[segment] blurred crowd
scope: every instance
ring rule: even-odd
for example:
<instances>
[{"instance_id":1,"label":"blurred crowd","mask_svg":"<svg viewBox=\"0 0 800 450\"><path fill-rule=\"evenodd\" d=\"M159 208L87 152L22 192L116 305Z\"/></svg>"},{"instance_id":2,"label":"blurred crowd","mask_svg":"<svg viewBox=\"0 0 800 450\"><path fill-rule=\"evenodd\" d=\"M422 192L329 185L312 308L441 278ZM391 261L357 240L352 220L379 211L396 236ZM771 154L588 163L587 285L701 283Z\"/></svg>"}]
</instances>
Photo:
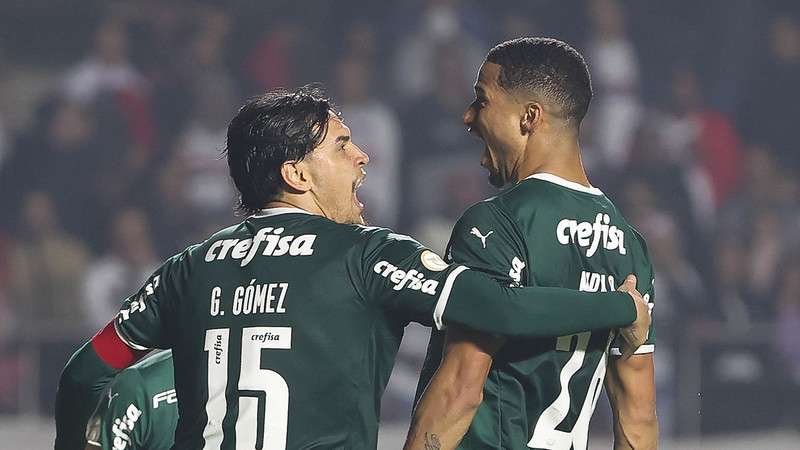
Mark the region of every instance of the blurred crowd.
<instances>
[{"instance_id":1,"label":"blurred crowd","mask_svg":"<svg viewBox=\"0 0 800 450\"><path fill-rule=\"evenodd\" d=\"M800 158L791 129L800 115L800 10L789 2L640 2L611 0L507 2L495 5L473 0L411 0L403 2L233 2L223 9L218 2L163 2L151 0L71 4L9 6L0 23L11 32L0 33L0 308L0 412L17 413L34 370L39 412L49 411L58 372L75 346L110 319L118 306L163 259L221 227L242 219L234 214L235 195L222 154L227 123L243 99L269 89L321 82L339 107L357 142L371 157L363 198L369 222L408 232L441 252L454 222L468 205L493 194L478 163L482 145L466 133L460 115L472 100L474 76L488 48L504 39L526 35L548 35L569 41L587 57L596 94L583 128L581 144L590 179L610 196L645 237L656 268L659 408L667 433L675 411L682 352L702 352L683 343L714 341L713 353L731 356L707 370L725 369L723 382L746 384L767 371L787 396L800 391L800 218ZM423 338L406 353L406 360L418 360L425 350ZM792 417L788 410L774 413L777 422Z\"/></svg>"}]
</instances>

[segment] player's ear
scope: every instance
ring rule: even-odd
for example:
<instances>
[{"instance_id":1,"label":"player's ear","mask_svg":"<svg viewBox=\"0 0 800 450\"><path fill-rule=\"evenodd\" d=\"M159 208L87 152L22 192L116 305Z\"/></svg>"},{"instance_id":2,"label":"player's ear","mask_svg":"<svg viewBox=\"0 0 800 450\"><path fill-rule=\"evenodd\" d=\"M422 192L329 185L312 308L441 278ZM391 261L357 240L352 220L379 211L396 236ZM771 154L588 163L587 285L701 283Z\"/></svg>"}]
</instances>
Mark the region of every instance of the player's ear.
<instances>
[{"instance_id":1,"label":"player's ear","mask_svg":"<svg viewBox=\"0 0 800 450\"><path fill-rule=\"evenodd\" d=\"M528 102L524 104L523 114L520 119L520 130L523 135L527 135L533 133L541 123L542 117L542 105L537 102Z\"/></svg>"},{"instance_id":2,"label":"player's ear","mask_svg":"<svg viewBox=\"0 0 800 450\"><path fill-rule=\"evenodd\" d=\"M301 193L309 191L311 189L311 185L307 165L302 161L286 161L281 166L280 174L287 187L297 193Z\"/></svg>"}]
</instances>

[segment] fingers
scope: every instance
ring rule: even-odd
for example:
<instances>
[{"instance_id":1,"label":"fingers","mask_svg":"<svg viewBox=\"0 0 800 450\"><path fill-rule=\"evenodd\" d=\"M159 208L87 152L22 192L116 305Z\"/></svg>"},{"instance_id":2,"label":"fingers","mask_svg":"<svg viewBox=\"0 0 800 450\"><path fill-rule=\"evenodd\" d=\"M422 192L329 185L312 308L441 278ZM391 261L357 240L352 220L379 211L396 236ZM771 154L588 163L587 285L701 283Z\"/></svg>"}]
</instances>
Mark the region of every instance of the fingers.
<instances>
[{"instance_id":1,"label":"fingers","mask_svg":"<svg viewBox=\"0 0 800 450\"><path fill-rule=\"evenodd\" d=\"M622 357L623 359L627 359L634 354L637 349L647 340L642 337L641 333L637 333L636 328L628 328L630 329L620 330L624 341Z\"/></svg>"},{"instance_id":2,"label":"fingers","mask_svg":"<svg viewBox=\"0 0 800 450\"><path fill-rule=\"evenodd\" d=\"M622 285L618 289L618 291L627 292L635 290L637 281L636 276L630 273L625 279Z\"/></svg>"},{"instance_id":3,"label":"fingers","mask_svg":"<svg viewBox=\"0 0 800 450\"><path fill-rule=\"evenodd\" d=\"M638 347L634 347L634 346L628 343L626 343L625 347L624 345L622 356L621 355L622 360L626 360L630 358L634 353Z\"/></svg>"}]
</instances>

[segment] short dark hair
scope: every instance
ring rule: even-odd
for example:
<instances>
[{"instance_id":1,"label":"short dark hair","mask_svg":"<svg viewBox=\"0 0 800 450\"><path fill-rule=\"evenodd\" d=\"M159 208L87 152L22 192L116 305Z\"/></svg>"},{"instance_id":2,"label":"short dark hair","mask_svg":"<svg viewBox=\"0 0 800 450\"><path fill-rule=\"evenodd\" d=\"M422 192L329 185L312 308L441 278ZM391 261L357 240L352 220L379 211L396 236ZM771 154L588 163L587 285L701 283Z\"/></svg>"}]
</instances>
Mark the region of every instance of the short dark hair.
<instances>
[{"instance_id":1,"label":"short dark hair","mask_svg":"<svg viewBox=\"0 0 800 450\"><path fill-rule=\"evenodd\" d=\"M283 182L280 170L283 163L290 161L300 161L325 139L330 114L335 112L331 102L318 87L305 86L296 90L275 90L250 99L244 104L228 125L226 151L230 175L239 193L239 211L250 215L260 210L282 190Z\"/></svg>"},{"instance_id":2,"label":"short dark hair","mask_svg":"<svg viewBox=\"0 0 800 450\"><path fill-rule=\"evenodd\" d=\"M578 126L586 115L592 96L591 80L587 65L581 54L567 43L556 39L536 37L526 37L506 41L492 48L486 57L487 61L501 66L498 84L508 91L525 90L541 95L561 108L565 119Z\"/></svg>"}]
</instances>

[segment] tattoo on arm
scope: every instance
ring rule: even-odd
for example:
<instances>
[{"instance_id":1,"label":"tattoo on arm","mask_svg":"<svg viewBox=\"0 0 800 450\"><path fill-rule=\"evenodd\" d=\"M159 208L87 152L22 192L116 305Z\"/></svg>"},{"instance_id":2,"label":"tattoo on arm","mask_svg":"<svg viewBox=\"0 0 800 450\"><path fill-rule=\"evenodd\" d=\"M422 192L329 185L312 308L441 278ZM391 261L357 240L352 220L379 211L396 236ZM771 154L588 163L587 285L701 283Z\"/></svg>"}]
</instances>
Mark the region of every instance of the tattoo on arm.
<instances>
[{"instance_id":1,"label":"tattoo on arm","mask_svg":"<svg viewBox=\"0 0 800 450\"><path fill-rule=\"evenodd\" d=\"M431 433L425 432L425 445L424 450L440 450L441 446L440 441L437 435Z\"/></svg>"}]
</instances>

